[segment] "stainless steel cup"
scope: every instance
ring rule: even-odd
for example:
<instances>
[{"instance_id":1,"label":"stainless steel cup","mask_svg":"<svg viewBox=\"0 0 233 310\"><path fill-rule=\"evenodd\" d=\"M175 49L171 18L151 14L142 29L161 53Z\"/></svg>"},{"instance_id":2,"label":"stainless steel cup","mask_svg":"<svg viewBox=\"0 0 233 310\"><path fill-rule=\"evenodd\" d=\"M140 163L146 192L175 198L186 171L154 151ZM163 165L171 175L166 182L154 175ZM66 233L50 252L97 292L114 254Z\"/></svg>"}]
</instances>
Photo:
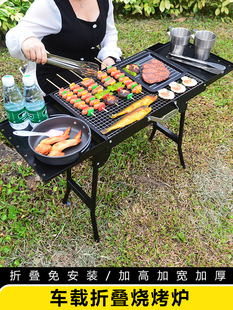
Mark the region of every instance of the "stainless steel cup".
<instances>
[{"instance_id":1,"label":"stainless steel cup","mask_svg":"<svg viewBox=\"0 0 233 310\"><path fill-rule=\"evenodd\" d=\"M213 32L204 30L202 31L197 31L195 35L194 42L194 58L196 58L202 60L206 60L209 58L210 52L215 43L216 37L216 36Z\"/></svg>"},{"instance_id":2,"label":"stainless steel cup","mask_svg":"<svg viewBox=\"0 0 233 310\"><path fill-rule=\"evenodd\" d=\"M189 43L191 35L191 31L189 29L183 28L171 28L170 33L170 51L175 54L179 55L183 55Z\"/></svg>"}]
</instances>

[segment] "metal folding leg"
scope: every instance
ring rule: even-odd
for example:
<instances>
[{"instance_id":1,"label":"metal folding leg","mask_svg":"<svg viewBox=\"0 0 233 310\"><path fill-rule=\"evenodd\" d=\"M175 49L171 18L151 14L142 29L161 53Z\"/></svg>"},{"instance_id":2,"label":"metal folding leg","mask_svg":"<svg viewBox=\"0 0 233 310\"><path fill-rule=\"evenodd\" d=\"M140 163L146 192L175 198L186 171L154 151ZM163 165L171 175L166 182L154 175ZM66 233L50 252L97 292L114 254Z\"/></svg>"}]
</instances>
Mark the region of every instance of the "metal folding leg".
<instances>
[{"instance_id":1,"label":"metal folding leg","mask_svg":"<svg viewBox=\"0 0 233 310\"><path fill-rule=\"evenodd\" d=\"M98 175L99 169L107 160L109 156L111 151L110 149L107 149L97 154L92 157L92 185L91 196L88 196L86 192L72 179L71 174L71 169L67 170L67 187L65 195L63 199L63 203L67 203L67 201L70 191L73 190L78 197L83 201L90 210L90 214L92 223L94 238L95 242L99 242L99 237L96 218L95 212L96 210L96 201L97 191Z\"/></svg>"},{"instance_id":2,"label":"metal folding leg","mask_svg":"<svg viewBox=\"0 0 233 310\"><path fill-rule=\"evenodd\" d=\"M181 164L185 169L185 165L182 150L182 144L184 125L185 115L185 111L180 113L180 119L179 134L177 135L164 126L158 122L153 122L153 129L151 135L149 139L152 140L156 132L156 130L158 130L178 144L178 151L180 159ZM153 120L152 117L151 120Z\"/></svg>"}]
</instances>

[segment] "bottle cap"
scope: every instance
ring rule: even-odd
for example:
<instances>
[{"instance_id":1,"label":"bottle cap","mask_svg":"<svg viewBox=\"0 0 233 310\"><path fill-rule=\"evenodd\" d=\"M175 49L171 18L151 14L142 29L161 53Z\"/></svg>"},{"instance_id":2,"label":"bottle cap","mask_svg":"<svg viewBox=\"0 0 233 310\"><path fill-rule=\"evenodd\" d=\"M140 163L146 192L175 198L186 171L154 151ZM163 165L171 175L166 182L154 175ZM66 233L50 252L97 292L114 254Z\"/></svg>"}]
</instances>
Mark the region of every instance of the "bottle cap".
<instances>
[{"instance_id":1,"label":"bottle cap","mask_svg":"<svg viewBox=\"0 0 233 310\"><path fill-rule=\"evenodd\" d=\"M9 87L13 86L15 82L14 81L14 77L11 75L6 75L2 77L2 82L5 87Z\"/></svg>"},{"instance_id":2,"label":"bottle cap","mask_svg":"<svg viewBox=\"0 0 233 310\"><path fill-rule=\"evenodd\" d=\"M23 77L23 82L25 86L31 86L35 84L35 82L33 76L29 74L25 75Z\"/></svg>"}]
</instances>

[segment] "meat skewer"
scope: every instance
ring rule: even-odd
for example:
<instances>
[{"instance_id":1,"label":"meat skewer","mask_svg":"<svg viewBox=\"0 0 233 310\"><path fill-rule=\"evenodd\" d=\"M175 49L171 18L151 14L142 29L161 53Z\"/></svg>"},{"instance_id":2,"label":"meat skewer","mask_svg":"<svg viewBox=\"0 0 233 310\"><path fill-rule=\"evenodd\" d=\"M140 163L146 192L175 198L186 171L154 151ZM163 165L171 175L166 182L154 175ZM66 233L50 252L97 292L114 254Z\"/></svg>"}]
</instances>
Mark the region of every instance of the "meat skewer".
<instances>
[{"instance_id":1,"label":"meat skewer","mask_svg":"<svg viewBox=\"0 0 233 310\"><path fill-rule=\"evenodd\" d=\"M95 116L94 111L94 109L101 111L103 110L108 113L109 112L105 109L105 105L103 101L102 104L99 100L94 104L93 104L97 99L90 93L86 90L84 88L80 88L77 92L77 96L72 94L72 91L70 94L69 98L66 98L66 100L72 104L74 104L74 108L75 107L82 110L82 114L84 115L91 116ZM67 83L71 85L70 82L65 79L58 74L57 75L61 78ZM84 101L92 106L86 105ZM92 80L90 79L83 79L84 81L87 80ZM81 97L81 99L78 99L78 97ZM96 106L95 108L95 104L99 104ZM93 83L94 85L94 81L93 79ZM91 85L87 86L88 87ZM94 102L91 101L93 100Z\"/></svg>"},{"instance_id":2,"label":"meat skewer","mask_svg":"<svg viewBox=\"0 0 233 310\"><path fill-rule=\"evenodd\" d=\"M81 110L83 115L92 116L97 116L94 113L94 108L91 107L85 103L86 102L81 100L81 99L72 98L70 101L72 100L71 104L75 105L73 106ZM46 154L43 155L47 155L50 150L49 151L49 147L48 146L46 150L45 147L42 147L42 151L46 153ZM47 80L53 85L60 90L61 90L60 88L48 79L45 80ZM58 156L62 156L61 153L60 155L56 155ZM66 82L69 84L69 83L67 80ZM62 98L63 97L65 99L63 94Z\"/></svg>"},{"instance_id":3,"label":"meat skewer","mask_svg":"<svg viewBox=\"0 0 233 310\"><path fill-rule=\"evenodd\" d=\"M82 104L85 102L79 103L78 102L78 100L74 100L78 98L74 97L72 99L72 94L70 100L66 100L68 101L72 104L79 109L82 109L82 114L84 115L91 116L91 115L95 116L94 111L94 109L101 111L103 110L108 113L109 112L105 109L105 105L103 101L102 104L99 99L96 99L93 95L92 97L93 90L90 94L87 89L86 91L84 88L80 88L77 93L77 96L82 98L80 99L91 105L91 107L88 107L90 106ZM86 80L88 83L84 86L88 88L89 87L93 84L95 84L95 82L93 79L85 78L83 79L84 83ZM103 88L100 84L99 87L97 84L97 88L96 86L95 90L98 88L102 90L103 90ZM65 79L58 75L61 78L71 85L69 81L65 80ZM94 93L99 93L99 91L95 91ZM93 83L89 85L89 83L90 82ZM96 107L94 106L97 104L98 104ZM76 105L77 102L78 104Z\"/></svg>"}]
</instances>

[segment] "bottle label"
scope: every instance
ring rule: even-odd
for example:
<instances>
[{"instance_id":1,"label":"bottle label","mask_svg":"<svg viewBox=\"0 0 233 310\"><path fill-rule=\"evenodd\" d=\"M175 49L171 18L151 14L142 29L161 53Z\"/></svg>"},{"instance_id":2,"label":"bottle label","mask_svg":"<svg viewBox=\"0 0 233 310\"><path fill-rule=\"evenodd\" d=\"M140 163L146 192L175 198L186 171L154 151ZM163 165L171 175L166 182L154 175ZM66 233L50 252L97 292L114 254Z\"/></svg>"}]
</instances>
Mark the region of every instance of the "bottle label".
<instances>
[{"instance_id":1,"label":"bottle label","mask_svg":"<svg viewBox=\"0 0 233 310\"><path fill-rule=\"evenodd\" d=\"M35 111L29 111L27 108L27 111L28 117L31 123L39 123L47 119L48 117L47 109L45 105L42 109Z\"/></svg>"},{"instance_id":2,"label":"bottle label","mask_svg":"<svg viewBox=\"0 0 233 310\"><path fill-rule=\"evenodd\" d=\"M6 110L8 117L9 122L13 123L14 124L19 124L24 122L27 118L27 114L25 109L23 107L23 109L16 111L10 111L6 109Z\"/></svg>"}]
</instances>

